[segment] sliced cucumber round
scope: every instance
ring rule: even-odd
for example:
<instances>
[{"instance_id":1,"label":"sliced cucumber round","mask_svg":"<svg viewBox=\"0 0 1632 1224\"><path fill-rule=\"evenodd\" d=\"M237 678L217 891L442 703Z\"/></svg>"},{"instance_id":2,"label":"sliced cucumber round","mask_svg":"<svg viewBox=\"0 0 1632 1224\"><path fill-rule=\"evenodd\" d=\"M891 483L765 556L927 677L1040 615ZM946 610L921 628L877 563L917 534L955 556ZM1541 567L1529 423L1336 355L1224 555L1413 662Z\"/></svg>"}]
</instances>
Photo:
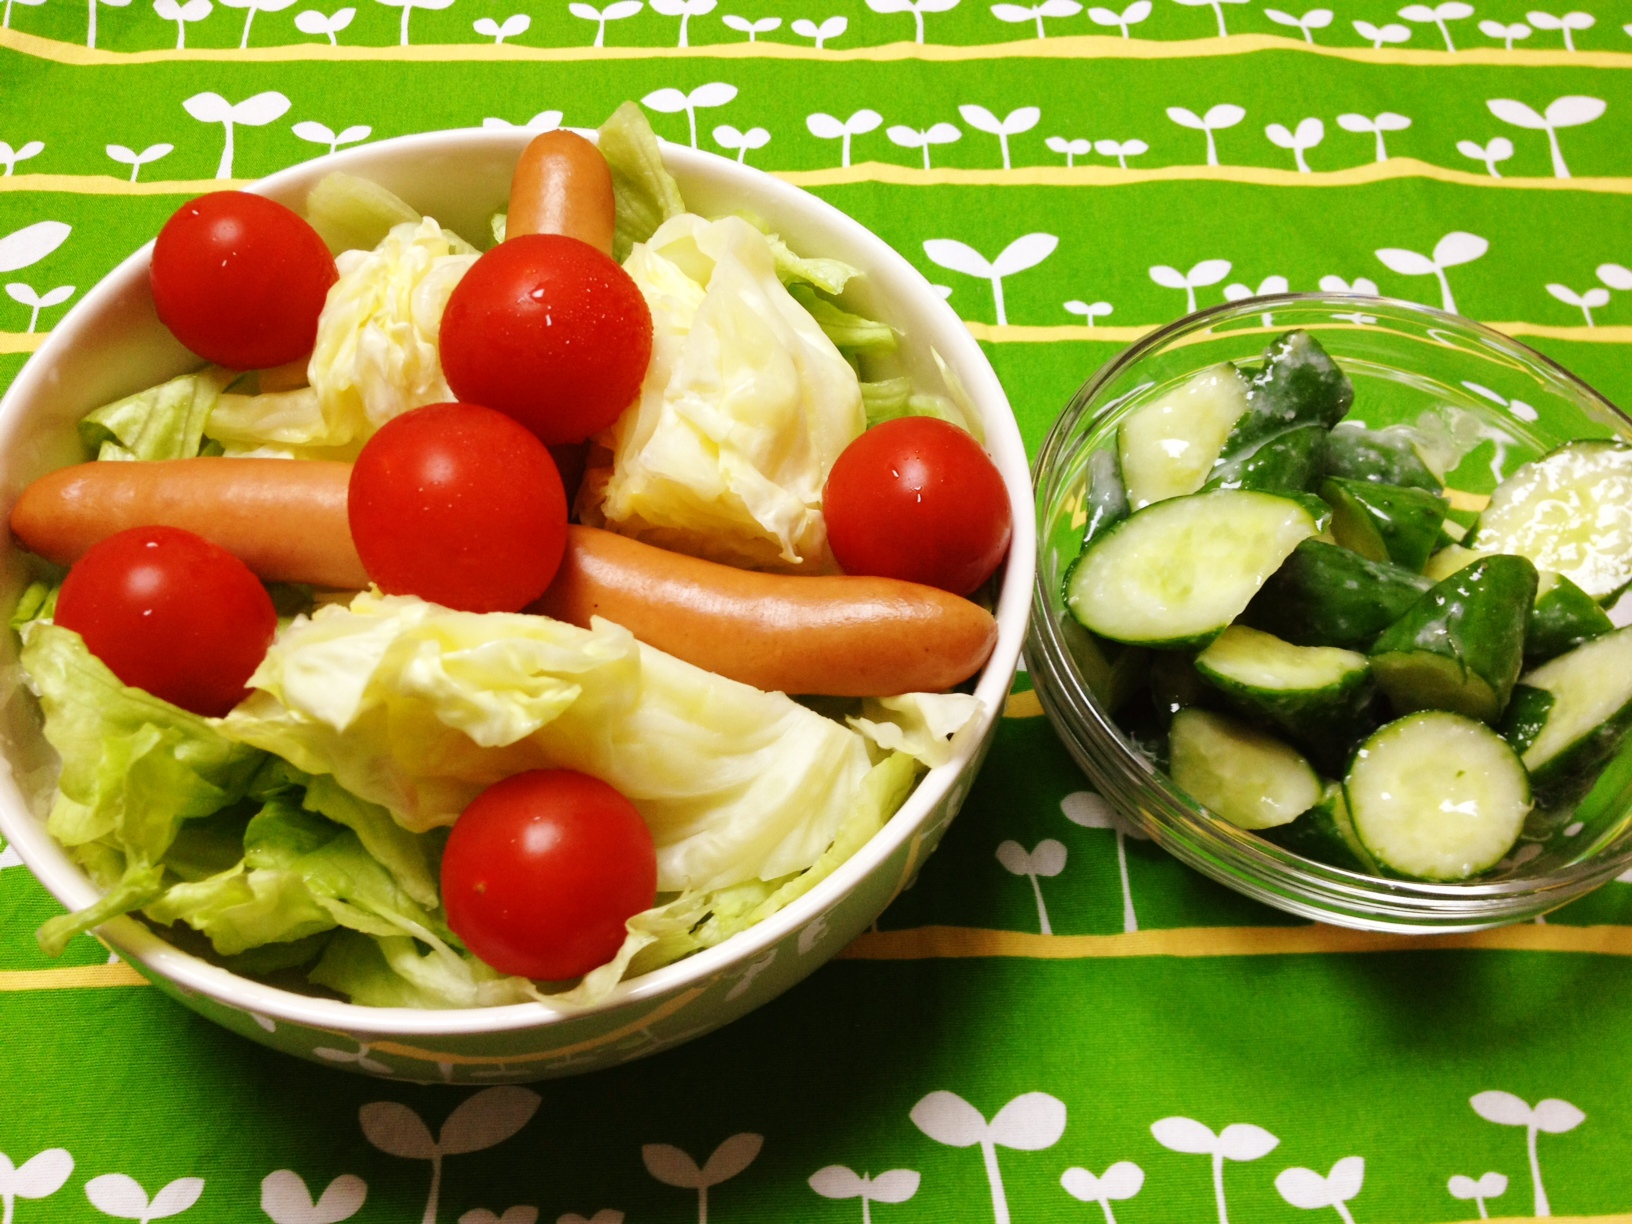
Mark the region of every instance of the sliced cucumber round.
<instances>
[{"instance_id":1,"label":"sliced cucumber round","mask_svg":"<svg viewBox=\"0 0 1632 1224\"><path fill-rule=\"evenodd\" d=\"M1224 363L1201 371L1177 388L1135 410L1119 425L1118 438L1122 477L1130 504L1135 509L1166 499L1193 493L1202 487L1229 434L1248 407L1247 383L1232 364Z\"/></svg>"},{"instance_id":2,"label":"sliced cucumber round","mask_svg":"<svg viewBox=\"0 0 1632 1224\"><path fill-rule=\"evenodd\" d=\"M1369 667L1366 657L1358 652L1336 648L1295 646L1267 633L1233 624L1195 659L1196 670L1217 687L1231 695L1279 714L1305 713L1345 699L1352 690L1366 681Z\"/></svg>"},{"instance_id":3,"label":"sliced cucumber round","mask_svg":"<svg viewBox=\"0 0 1632 1224\"><path fill-rule=\"evenodd\" d=\"M1406 877L1443 881L1463 879L1494 867L1515 844L1532 805L1529 776L1508 743L1479 721L1438 710L1411 714L1379 729L1358 750L1343 787L1355 833L1381 867Z\"/></svg>"},{"instance_id":4,"label":"sliced cucumber round","mask_svg":"<svg viewBox=\"0 0 1632 1224\"><path fill-rule=\"evenodd\" d=\"M1261 830L1288 824L1321 800L1322 782L1307 760L1282 741L1227 716L1189 706L1175 713L1170 733L1170 773L1175 783L1214 814L1246 830Z\"/></svg>"},{"instance_id":5,"label":"sliced cucumber round","mask_svg":"<svg viewBox=\"0 0 1632 1224\"><path fill-rule=\"evenodd\" d=\"M1104 637L1125 643L1177 647L1202 646L1224 631L1299 543L1317 533L1316 521L1306 507L1283 497L1241 490L1219 490L1160 502L1139 511L1097 539L1072 568L1066 582L1066 604L1083 626Z\"/></svg>"},{"instance_id":6,"label":"sliced cucumber round","mask_svg":"<svg viewBox=\"0 0 1632 1224\"><path fill-rule=\"evenodd\" d=\"M1375 875L1378 867L1354 830L1341 783L1328 782L1320 801L1289 824L1264 831L1266 839L1299 855L1345 869Z\"/></svg>"},{"instance_id":7,"label":"sliced cucumber round","mask_svg":"<svg viewBox=\"0 0 1632 1224\"><path fill-rule=\"evenodd\" d=\"M1422 571L1440 535L1449 504L1443 497L1419 488L1332 477L1322 483L1319 495L1333 507L1332 534L1338 543L1373 561L1392 563L1414 571Z\"/></svg>"},{"instance_id":8,"label":"sliced cucumber round","mask_svg":"<svg viewBox=\"0 0 1632 1224\"><path fill-rule=\"evenodd\" d=\"M1544 785L1596 762L1613 749L1632 720L1632 630L1631 626L1594 639L1522 676L1506 728L1538 785Z\"/></svg>"}]
</instances>

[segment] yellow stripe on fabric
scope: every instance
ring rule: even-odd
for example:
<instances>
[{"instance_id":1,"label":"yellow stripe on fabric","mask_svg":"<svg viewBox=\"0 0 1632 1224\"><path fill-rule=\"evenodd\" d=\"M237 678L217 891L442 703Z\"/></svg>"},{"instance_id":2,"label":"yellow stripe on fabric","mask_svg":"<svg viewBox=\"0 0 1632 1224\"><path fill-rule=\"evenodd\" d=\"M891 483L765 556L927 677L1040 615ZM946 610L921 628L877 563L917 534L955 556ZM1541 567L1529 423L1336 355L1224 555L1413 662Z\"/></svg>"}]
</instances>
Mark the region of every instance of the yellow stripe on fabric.
<instances>
[{"instance_id":1,"label":"yellow stripe on fabric","mask_svg":"<svg viewBox=\"0 0 1632 1224\"><path fill-rule=\"evenodd\" d=\"M1552 1224L1632 1224L1632 1213L1620 1213L1616 1214L1583 1216L1551 1216L1545 1217L1521 1216L1490 1217L1486 1219L1470 1218L1466 1220L1454 1222L1454 1224L1541 1224L1544 1220Z\"/></svg>"},{"instance_id":2,"label":"yellow stripe on fabric","mask_svg":"<svg viewBox=\"0 0 1632 1224\"><path fill-rule=\"evenodd\" d=\"M109 175L18 174L0 177L0 192L31 192L105 195L194 195L213 191L243 188L252 183L252 179L159 180L148 182L135 182Z\"/></svg>"},{"instance_id":3,"label":"yellow stripe on fabric","mask_svg":"<svg viewBox=\"0 0 1632 1224\"><path fill-rule=\"evenodd\" d=\"M38 350L43 344L50 332L16 333L0 332L0 354L19 353L31 353Z\"/></svg>"},{"instance_id":4,"label":"yellow stripe on fabric","mask_svg":"<svg viewBox=\"0 0 1632 1224\"><path fill-rule=\"evenodd\" d=\"M1003 711L1003 718L1029 718L1042 716L1044 712L1037 694L1034 689L1011 694L1007 699Z\"/></svg>"},{"instance_id":5,"label":"yellow stripe on fabric","mask_svg":"<svg viewBox=\"0 0 1632 1224\"><path fill-rule=\"evenodd\" d=\"M1068 959L1128 958L1166 956L1191 958L1388 952L1459 949L1581 953L1632 957L1632 926L1515 925L1469 933L1412 936L1361 931L1319 924L1289 927L1199 927L1140 931L1122 934L1058 936L964 927L930 926L864 934L838 955L849 960L916 960L973 958Z\"/></svg>"},{"instance_id":6,"label":"yellow stripe on fabric","mask_svg":"<svg viewBox=\"0 0 1632 1224\"><path fill-rule=\"evenodd\" d=\"M1078 59L1173 59L1240 55L1266 51L1298 52L1374 64L1426 66L1465 65L1547 67L1632 68L1632 53L1611 51L1515 50L1482 47L1454 52L1440 50L1325 46L1278 35L1255 34L1172 41L1121 38L1114 35L1082 35L963 46L902 42L842 49L763 41L684 47L530 47L507 42L408 46L334 46L321 42L272 47L159 49L131 53L94 49L9 29L0 29L0 45L39 58L83 66L180 61L221 62L274 62L304 60L442 62L467 61L562 61L673 58L679 59L742 58L891 62L907 60L956 61L1019 58Z\"/></svg>"},{"instance_id":7,"label":"yellow stripe on fabric","mask_svg":"<svg viewBox=\"0 0 1632 1224\"><path fill-rule=\"evenodd\" d=\"M1044 343L1094 341L1118 343L1131 343L1157 330L1160 325L1091 327L1083 325L996 325L966 320L964 324L977 340L999 343ZM1488 322L1486 326L1513 337L1531 336L1561 340L1609 344L1632 343L1632 325L1598 326L1540 324L1524 322Z\"/></svg>"},{"instance_id":8,"label":"yellow stripe on fabric","mask_svg":"<svg viewBox=\"0 0 1632 1224\"><path fill-rule=\"evenodd\" d=\"M0 971L0 992L119 987L149 985L148 981L129 965L122 962L85 966L31 970Z\"/></svg>"}]
</instances>

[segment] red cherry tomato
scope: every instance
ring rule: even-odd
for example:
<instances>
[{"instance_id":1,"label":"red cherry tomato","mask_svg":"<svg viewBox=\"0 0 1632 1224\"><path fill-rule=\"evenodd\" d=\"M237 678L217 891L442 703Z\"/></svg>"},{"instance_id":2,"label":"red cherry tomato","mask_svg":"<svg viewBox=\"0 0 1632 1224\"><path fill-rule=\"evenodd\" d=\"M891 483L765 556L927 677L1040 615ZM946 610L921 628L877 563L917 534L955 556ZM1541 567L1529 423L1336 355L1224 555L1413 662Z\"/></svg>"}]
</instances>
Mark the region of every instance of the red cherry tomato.
<instances>
[{"instance_id":1,"label":"red cherry tomato","mask_svg":"<svg viewBox=\"0 0 1632 1224\"><path fill-rule=\"evenodd\" d=\"M653 332L649 308L631 277L611 258L583 241L566 236L533 234L507 240L482 255L455 287L442 318L439 343L444 374L459 399L487 405L517 419L550 446L580 441L611 424L636 397L650 360Z\"/></svg>"},{"instance_id":2,"label":"red cherry tomato","mask_svg":"<svg viewBox=\"0 0 1632 1224\"><path fill-rule=\"evenodd\" d=\"M276 630L277 616L267 590L247 567L229 552L193 533L175 528L159 526L125 530L93 546L74 564L60 590L54 622L80 634L89 650L126 685L139 688L196 714L222 717L246 695L245 684L262 660Z\"/></svg>"},{"instance_id":3,"label":"red cherry tomato","mask_svg":"<svg viewBox=\"0 0 1632 1224\"><path fill-rule=\"evenodd\" d=\"M318 319L328 291L339 275L326 244L306 221L285 206L263 197L232 190L203 195L179 208L160 231L151 257L150 282L158 316L184 345L206 360L237 370L269 368L295 360L313 349Z\"/></svg>"},{"instance_id":4,"label":"red cherry tomato","mask_svg":"<svg viewBox=\"0 0 1632 1224\"><path fill-rule=\"evenodd\" d=\"M539 770L515 775L488 788L461 814L448 840L441 866L442 897L449 925L474 954L502 973L549 981L572 979L612 959L625 938L625 921L655 902L657 869L652 835L632 804L605 782L571 770Z\"/></svg>"},{"instance_id":5,"label":"red cherry tomato","mask_svg":"<svg viewBox=\"0 0 1632 1224\"><path fill-rule=\"evenodd\" d=\"M846 573L890 577L921 583L962 595L973 593L995 571L1007 551L1012 531L1012 513L1002 475L974 438L963 430L933 417L906 417L887 422L866 431L844 450L830 472L824 492L823 510L833 554Z\"/></svg>"},{"instance_id":6,"label":"red cherry tomato","mask_svg":"<svg viewBox=\"0 0 1632 1224\"><path fill-rule=\"evenodd\" d=\"M475 612L518 611L542 595L559 566L566 540L567 508L561 479L550 453L536 437L506 415L472 404L445 403L422 407L390 421L363 446L349 482L348 516L351 533L368 576L388 594L410 594L456 609Z\"/></svg>"}]
</instances>

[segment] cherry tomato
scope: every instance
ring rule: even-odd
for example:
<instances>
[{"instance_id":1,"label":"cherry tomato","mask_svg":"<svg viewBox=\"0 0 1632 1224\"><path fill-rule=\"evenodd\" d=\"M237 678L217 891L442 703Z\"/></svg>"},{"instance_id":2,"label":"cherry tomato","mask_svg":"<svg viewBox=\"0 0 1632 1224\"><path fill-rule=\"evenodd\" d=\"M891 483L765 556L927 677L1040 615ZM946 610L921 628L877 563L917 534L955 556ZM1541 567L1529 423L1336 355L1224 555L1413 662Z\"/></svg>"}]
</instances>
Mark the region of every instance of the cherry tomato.
<instances>
[{"instance_id":1,"label":"cherry tomato","mask_svg":"<svg viewBox=\"0 0 1632 1224\"><path fill-rule=\"evenodd\" d=\"M556 982L577 977L613 958L625 938L625 920L655 903L657 871L652 835L632 803L599 779L569 770L537 770L515 775L488 788L460 815L447 842L441 866L442 897L449 925L474 954L501 973Z\"/></svg>"},{"instance_id":2,"label":"cherry tomato","mask_svg":"<svg viewBox=\"0 0 1632 1224\"><path fill-rule=\"evenodd\" d=\"M349 482L348 516L351 533L368 576L386 593L414 595L455 609L478 612L518 611L544 593L560 563L566 540L567 508L562 482L548 449L532 434L506 415L472 404L444 403L418 408L387 423L362 448Z\"/></svg>"},{"instance_id":3,"label":"cherry tomato","mask_svg":"<svg viewBox=\"0 0 1632 1224\"><path fill-rule=\"evenodd\" d=\"M335 262L324 242L306 221L285 206L263 197L234 190L207 194L183 205L166 223L154 244L149 277L158 316L184 345L206 360L237 370L268 368L290 362L309 352L315 343L318 318L328 291L338 278Z\"/></svg>"},{"instance_id":4,"label":"cherry tomato","mask_svg":"<svg viewBox=\"0 0 1632 1224\"><path fill-rule=\"evenodd\" d=\"M846 573L890 577L921 583L962 595L970 594L989 578L1006 554L1012 531L1012 513L1002 475L974 438L962 429L931 417L904 417L867 430L844 450L828 475L823 507L832 553Z\"/></svg>"},{"instance_id":5,"label":"cherry tomato","mask_svg":"<svg viewBox=\"0 0 1632 1224\"><path fill-rule=\"evenodd\" d=\"M550 445L580 442L612 423L637 395L650 359L653 332L649 308L631 277L611 258L583 241L566 236L533 234L507 240L482 255L455 287L442 318L439 343L444 374L459 399L486 405L514 417Z\"/></svg>"},{"instance_id":6,"label":"cherry tomato","mask_svg":"<svg viewBox=\"0 0 1632 1224\"><path fill-rule=\"evenodd\" d=\"M125 684L145 691L204 717L222 717L246 695L245 684L262 660L276 630L277 616L267 590L247 567L231 553L193 533L176 528L159 526L128 529L96 544L75 563L60 589L54 622L80 634L89 650Z\"/></svg>"}]
</instances>

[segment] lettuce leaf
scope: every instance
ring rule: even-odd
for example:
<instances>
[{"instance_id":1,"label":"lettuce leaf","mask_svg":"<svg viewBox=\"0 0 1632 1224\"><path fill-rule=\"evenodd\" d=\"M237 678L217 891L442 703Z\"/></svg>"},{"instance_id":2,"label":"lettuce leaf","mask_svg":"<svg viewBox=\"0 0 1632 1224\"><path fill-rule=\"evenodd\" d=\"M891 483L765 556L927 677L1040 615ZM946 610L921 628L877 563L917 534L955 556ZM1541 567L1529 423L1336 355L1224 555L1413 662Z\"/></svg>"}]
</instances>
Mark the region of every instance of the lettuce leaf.
<instances>
[{"instance_id":1,"label":"lettuce leaf","mask_svg":"<svg viewBox=\"0 0 1632 1224\"><path fill-rule=\"evenodd\" d=\"M377 246L395 226L406 223L418 225L421 215L398 196L373 181L334 171L323 178L308 194L305 211L307 220L336 254L349 250L370 250Z\"/></svg>"},{"instance_id":2,"label":"lettuce leaf","mask_svg":"<svg viewBox=\"0 0 1632 1224\"><path fill-rule=\"evenodd\" d=\"M634 245L648 240L664 222L686 211L676 182L663 165L658 141L642 109L632 101L626 101L600 126L598 146L612 173L615 204L614 258L621 263L627 259Z\"/></svg>"},{"instance_id":3,"label":"lettuce leaf","mask_svg":"<svg viewBox=\"0 0 1632 1224\"><path fill-rule=\"evenodd\" d=\"M827 299L819 296L805 284L790 285L790 293L812 316L828 337L841 351L874 354L887 354L897 352L899 336L892 326L845 311Z\"/></svg>"},{"instance_id":4,"label":"lettuce leaf","mask_svg":"<svg viewBox=\"0 0 1632 1224\"><path fill-rule=\"evenodd\" d=\"M200 453L207 421L222 392L237 375L213 366L201 372L184 375L93 411L79 422L80 438L99 460L162 460L195 457Z\"/></svg>"}]
</instances>

